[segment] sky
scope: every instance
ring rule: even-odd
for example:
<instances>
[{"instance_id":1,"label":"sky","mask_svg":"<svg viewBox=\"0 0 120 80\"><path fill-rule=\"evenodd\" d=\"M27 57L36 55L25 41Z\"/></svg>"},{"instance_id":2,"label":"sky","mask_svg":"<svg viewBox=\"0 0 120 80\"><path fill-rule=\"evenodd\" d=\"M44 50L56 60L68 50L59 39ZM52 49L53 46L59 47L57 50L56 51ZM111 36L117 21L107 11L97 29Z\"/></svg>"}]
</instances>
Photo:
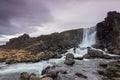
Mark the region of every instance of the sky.
<instances>
[{"instance_id":1,"label":"sky","mask_svg":"<svg viewBox=\"0 0 120 80\"><path fill-rule=\"evenodd\" d=\"M34 36L39 36L45 34L49 34L55 32L61 32L67 30L82 28L90 27L94 26L99 22L103 21L109 11L120 11L120 0L0 0L0 44L2 44L7 41L11 38L16 37L25 33L26 33L33 37Z\"/></svg>"}]
</instances>

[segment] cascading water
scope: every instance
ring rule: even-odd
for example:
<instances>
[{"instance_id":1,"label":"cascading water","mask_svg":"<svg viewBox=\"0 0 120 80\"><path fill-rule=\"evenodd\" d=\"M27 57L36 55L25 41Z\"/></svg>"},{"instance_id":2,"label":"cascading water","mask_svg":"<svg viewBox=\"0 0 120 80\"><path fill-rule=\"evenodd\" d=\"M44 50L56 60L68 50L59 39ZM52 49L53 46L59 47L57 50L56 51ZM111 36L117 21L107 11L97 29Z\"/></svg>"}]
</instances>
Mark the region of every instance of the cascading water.
<instances>
[{"instance_id":1,"label":"cascading water","mask_svg":"<svg viewBox=\"0 0 120 80\"><path fill-rule=\"evenodd\" d=\"M78 46L83 47L90 47L94 44L96 43L96 27L92 27L90 28L85 28L83 32L83 38L82 43Z\"/></svg>"},{"instance_id":2,"label":"cascading water","mask_svg":"<svg viewBox=\"0 0 120 80\"><path fill-rule=\"evenodd\" d=\"M72 53L75 55L73 56L79 57L77 56L82 56L87 53L87 47L92 47L92 44L93 46L96 42L96 27L92 27L88 28L84 28L83 31L83 38L81 44L80 43L78 48L76 48L76 53L74 53L73 48L69 50L68 49L68 53Z\"/></svg>"}]
</instances>

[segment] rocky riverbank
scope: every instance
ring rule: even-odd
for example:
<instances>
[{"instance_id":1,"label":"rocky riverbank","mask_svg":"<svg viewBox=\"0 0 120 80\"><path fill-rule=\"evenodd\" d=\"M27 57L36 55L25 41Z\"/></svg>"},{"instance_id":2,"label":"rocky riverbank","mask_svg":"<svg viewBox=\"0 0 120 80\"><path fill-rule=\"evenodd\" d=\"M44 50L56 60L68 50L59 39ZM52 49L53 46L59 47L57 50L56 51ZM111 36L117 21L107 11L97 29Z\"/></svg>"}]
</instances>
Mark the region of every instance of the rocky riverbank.
<instances>
[{"instance_id":1,"label":"rocky riverbank","mask_svg":"<svg viewBox=\"0 0 120 80\"><path fill-rule=\"evenodd\" d=\"M21 73L20 76L21 80L23 79L24 80L34 80L32 79L37 80L106 80L104 79L109 80L119 80L120 76L119 75L119 61L114 61L115 63L111 65L114 67L109 67L109 66L113 61L114 60L109 60L109 61L105 59L89 59L79 60L74 57L74 55L69 53L69 54L66 55L65 61L62 62L58 64L52 66L48 66L41 71L41 73L42 77L36 76L37 75L33 73L31 74L30 74L26 72ZM115 72L111 72L112 69ZM113 68L116 67L115 69ZM106 77L107 75L107 79ZM105 69L106 68L108 69ZM103 70L105 71L102 71ZM117 74L114 74L115 73ZM113 78L115 79L112 79Z\"/></svg>"}]
</instances>

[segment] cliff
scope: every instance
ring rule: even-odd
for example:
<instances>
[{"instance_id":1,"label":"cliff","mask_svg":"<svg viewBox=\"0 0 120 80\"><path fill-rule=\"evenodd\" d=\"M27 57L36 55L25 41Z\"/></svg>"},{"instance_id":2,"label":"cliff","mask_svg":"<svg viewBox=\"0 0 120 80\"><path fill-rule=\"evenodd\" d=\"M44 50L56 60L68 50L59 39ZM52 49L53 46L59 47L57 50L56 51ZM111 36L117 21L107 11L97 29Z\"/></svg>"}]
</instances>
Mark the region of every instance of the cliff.
<instances>
[{"instance_id":1,"label":"cliff","mask_svg":"<svg viewBox=\"0 0 120 80\"><path fill-rule=\"evenodd\" d=\"M33 53L35 53L43 51L55 51L59 49L68 49L76 46L81 43L83 35L83 30L81 29L77 29L75 30L71 30L59 33L53 33L49 35L42 35L38 37L30 38L31 37L27 34L23 34L23 35L16 38L10 39L9 42L5 43L7 44L1 47L3 48L8 49L23 49L29 51Z\"/></svg>"},{"instance_id":2,"label":"cliff","mask_svg":"<svg viewBox=\"0 0 120 80\"><path fill-rule=\"evenodd\" d=\"M120 13L115 11L110 11L112 12L108 12L107 16L104 21L101 22L97 24L97 43L101 46L107 48L109 48L107 49L111 51L115 50L115 53L120 54Z\"/></svg>"}]
</instances>

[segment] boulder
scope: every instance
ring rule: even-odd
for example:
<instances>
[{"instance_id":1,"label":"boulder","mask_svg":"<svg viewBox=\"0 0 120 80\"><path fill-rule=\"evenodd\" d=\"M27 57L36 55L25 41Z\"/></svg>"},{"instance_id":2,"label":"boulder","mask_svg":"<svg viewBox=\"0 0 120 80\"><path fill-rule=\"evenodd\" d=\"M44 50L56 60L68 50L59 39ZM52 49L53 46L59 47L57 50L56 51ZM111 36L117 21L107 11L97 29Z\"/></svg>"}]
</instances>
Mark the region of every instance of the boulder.
<instances>
[{"instance_id":1,"label":"boulder","mask_svg":"<svg viewBox=\"0 0 120 80\"><path fill-rule=\"evenodd\" d=\"M53 79L57 77L58 72L54 70L49 70L46 75L47 76L53 78Z\"/></svg>"},{"instance_id":2,"label":"boulder","mask_svg":"<svg viewBox=\"0 0 120 80\"><path fill-rule=\"evenodd\" d=\"M50 77L45 77L40 80L54 80Z\"/></svg>"},{"instance_id":3,"label":"boulder","mask_svg":"<svg viewBox=\"0 0 120 80\"><path fill-rule=\"evenodd\" d=\"M86 54L82 57L85 58L100 58L111 59L112 57L108 55L103 53L102 51L89 49L88 52L88 54Z\"/></svg>"},{"instance_id":4,"label":"boulder","mask_svg":"<svg viewBox=\"0 0 120 80\"><path fill-rule=\"evenodd\" d=\"M28 75L30 74L26 72L22 72L20 75L20 79L23 80L28 80L30 75Z\"/></svg>"},{"instance_id":5,"label":"boulder","mask_svg":"<svg viewBox=\"0 0 120 80\"><path fill-rule=\"evenodd\" d=\"M75 60L71 58L67 58L69 59L66 59L64 63L67 65L73 66L71 65L75 64Z\"/></svg>"},{"instance_id":6,"label":"boulder","mask_svg":"<svg viewBox=\"0 0 120 80\"><path fill-rule=\"evenodd\" d=\"M11 64L15 63L14 60L15 59L10 58L12 59L6 59L5 62L7 64Z\"/></svg>"},{"instance_id":7,"label":"boulder","mask_svg":"<svg viewBox=\"0 0 120 80\"><path fill-rule=\"evenodd\" d=\"M48 70L49 72L51 68L52 67L48 66L46 68L42 70L41 75L47 74L48 72Z\"/></svg>"},{"instance_id":8,"label":"boulder","mask_svg":"<svg viewBox=\"0 0 120 80\"><path fill-rule=\"evenodd\" d=\"M36 76L36 74L32 73L31 73L28 80L40 80L41 78Z\"/></svg>"},{"instance_id":9,"label":"boulder","mask_svg":"<svg viewBox=\"0 0 120 80\"><path fill-rule=\"evenodd\" d=\"M66 56L66 60L67 59L69 58L74 59L74 55L72 53L68 53Z\"/></svg>"}]
</instances>

